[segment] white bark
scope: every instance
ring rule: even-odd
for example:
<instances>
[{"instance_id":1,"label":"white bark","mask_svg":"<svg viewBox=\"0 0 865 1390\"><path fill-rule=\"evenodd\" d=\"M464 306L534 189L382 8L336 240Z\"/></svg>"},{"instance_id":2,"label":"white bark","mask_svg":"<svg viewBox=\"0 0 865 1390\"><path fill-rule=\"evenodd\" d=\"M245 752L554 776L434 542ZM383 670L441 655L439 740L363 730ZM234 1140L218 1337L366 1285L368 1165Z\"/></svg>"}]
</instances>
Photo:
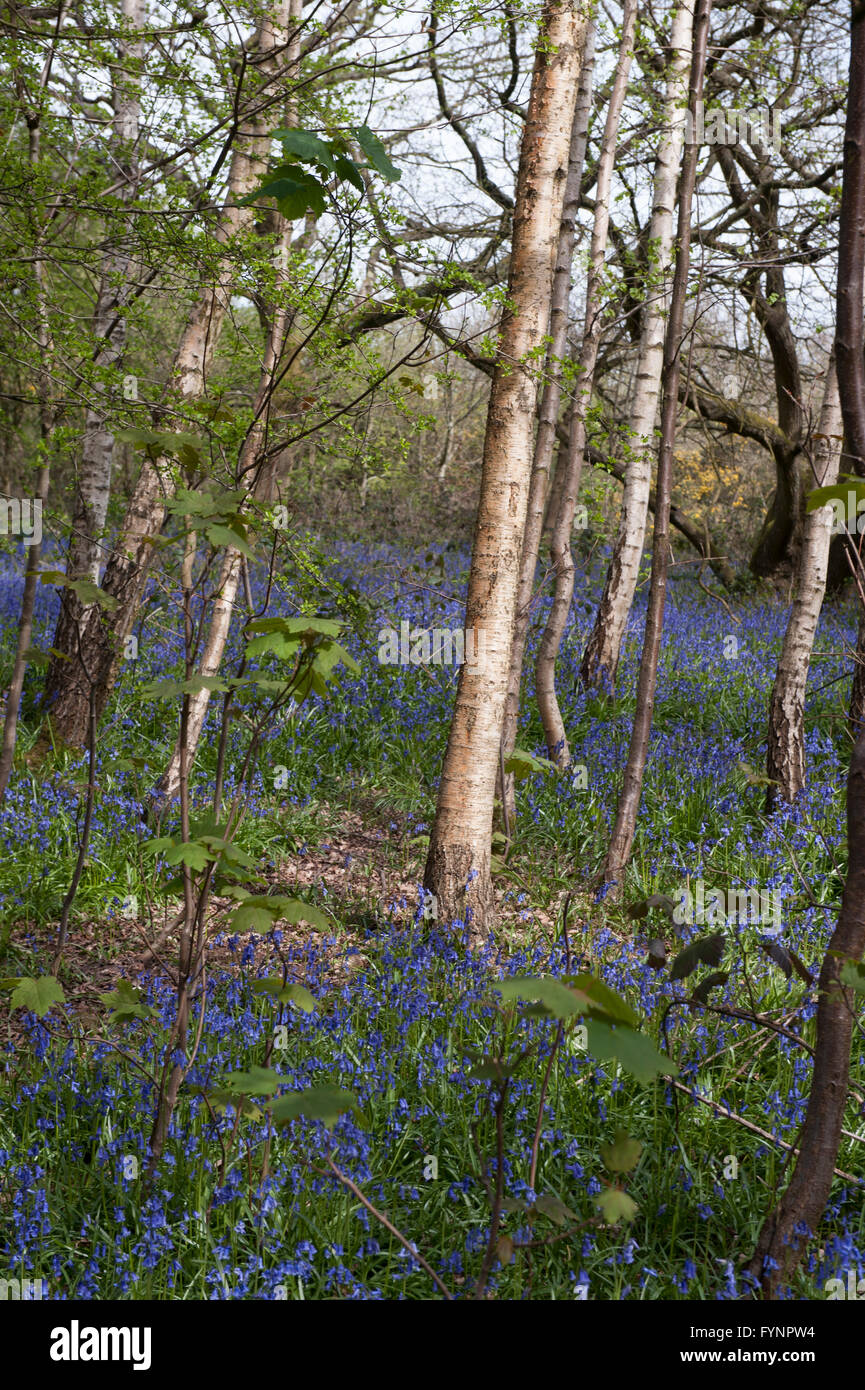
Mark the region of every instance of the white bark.
<instances>
[{"instance_id":1,"label":"white bark","mask_svg":"<svg viewBox=\"0 0 865 1390\"><path fill-rule=\"evenodd\" d=\"M540 644L536 669L536 694L550 757L563 769L570 764L570 751L555 689L555 665L571 606L574 584L574 567L571 540L587 435L587 422L602 331L602 279L609 228L611 191L619 129L632 58L637 9L636 0L625 0L619 53L603 135L597 176L596 201L587 278L584 328L570 413L568 447L558 466L564 470L557 514L553 521L550 549L556 577L552 607Z\"/></svg>"},{"instance_id":2,"label":"white bark","mask_svg":"<svg viewBox=\"0 0 865 1390\"><path fill-rule=\"evenodd\" d=\"M595 622L582 660L581 673L585 685L598 688L614 684L622 643L638 579L646 531L654 449L654 432L660 395L665 330L672 268L673 224L677 182L682 151L694 22L694 0L680 0L672 21L670 65L654 179L653 208L650 227L650 267L641 336L635 391L630 415L627 466L618 532Z\"/></svg>"},{"instance_id":3,"label":"white bark","mask_svg":"<svg viewBox=\"0 0 865 1390\"><path fill-rule=\"evenodd\" d=\"M537 565L561 395L562 365L566 350L572 268L581 187L591 111L595 55L596 24L592 17L586 25L579 85L573 121L567 178L552 291L549 329L550 345L547 357L547 377L540 405L521 559L516 614L510 660L502 738L503 765L514 751L517 735L523 665ZM504 788L499 781L498 792L504 803L504 821L511 828L515 823L515 791L513 774L505 774Z\"/></svg>"},{"instance_id":4,"label":"white bark","mask_svg":"<svg viewBox=\"0 0 865 1390\"><path fill-rule=\"evenodd\" d=\"M767 753L767 776L773 780L767 795L770 806L780 799L792 803L805 784L804 707L810 659L824 595L831 537L832 507L827 505L807 514L798 565L796 594L785 634L770 702ZM813 459L814 478L809 487L827 486L837 482L841 455L842 420L837 377L833 358L828 369Z\"/></svg>"},{"instance_id":5,"label":"white bark","mask_svg":"<svg viewBox=\"0 0 865 1390\"><path fill-rule=\"evenodd\" d=\"M484 660L461 668L454 713L443 766L425 876L426 887L435 895L440 915L447 921L465 920L475 941L492 925L496 912L489 867L493 808L533 452L534 417L537 399L536 362L548 327L553 274L564 196L585 21L574 0L550 1L543 13L521 150L515 203L507 309L503 317L488 410L481 486L468 590L466 628L473 629Z\"/></svg>"},{"instance_id":6,"label":"white bark","mask_svg":"<svg viewBox=\"0 0 865 1390\"><path fill-rule=\"evenodd\" d=\"M253 420L240 452L237 472L240 478L253 477L252 499L268 501L274 467L260 468L256 459L266 434L266 423L273 390L289 327L290 312L279 302L285 281L285 270L292 239L292 224L277 215L276 274L276 293L254 407ZM241 553L229 545L224 552L205 644L198 662L197 675L212 678L218 674L229 634L241 569ZM186 730L186 766L192 767L210 700L210 691L202 688L189 696ZM170 761L158 785L157 796L161 800L172 800L180 790L182 756L181 739L179 734ZM285 55L289 66L295 69L300 53L299 23L303 0L289 0L288 26L297 26ZM296 125L296 112L292 103L286 115L286 125Z\"/></svg>"},{"instance_id":7,"label":"white bark","mask_svg":"<svg viewBox=\"0 0 865 1390\"><path fill-rule=\"evenodd\" d=\"M173 364L172 383L181 403L190 403L204 395L208 372L226 315L234 285L235 263L229 249L237 236L253 224L257 212L239 201L254 189L266 171L274 116L261 110L248 117L232 149L226 197L214 238L227 249L211 284L204 286L189 312ZM144 461L103 581L103 587L118 601L109 627L92 608L80 639L90 676L97 685L97 710L100 715L114 681L124 640L129 635L145 584L151 556L151 541L160 531L165 517L164 502L173 492L174 468L168 458ZM52 661L46 683L46 700L57 738L78 747L84 739L88 709L88 684L78 668L78 645L72 632L61 638L59 628L54 645L69 659ZM255 69L268 75L283 61L282 49L292 7L288 0L281 0L259 21L254 48L265 56Z\"/></svg>"}]
</instances>

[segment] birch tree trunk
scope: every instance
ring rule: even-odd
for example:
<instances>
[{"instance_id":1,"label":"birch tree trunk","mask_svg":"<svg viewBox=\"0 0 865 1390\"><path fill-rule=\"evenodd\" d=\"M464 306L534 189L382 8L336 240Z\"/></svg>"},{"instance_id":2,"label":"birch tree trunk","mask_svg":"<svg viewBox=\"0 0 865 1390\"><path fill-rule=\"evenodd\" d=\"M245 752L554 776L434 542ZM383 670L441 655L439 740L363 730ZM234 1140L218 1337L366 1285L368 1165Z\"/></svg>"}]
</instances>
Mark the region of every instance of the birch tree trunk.
<instances>
[{"instance_id":1,"label":"birch tree trunk","mask_svg":"<svg viewBox=\"0 0 865 1390\"><path fill-rule=\"evenodd\" d=\"M571 607L574 585L574 566L571 541L587 436L587 423L602 332L602 278L609 227L612 180L621 116L631 64L637 9L636 0L624 0L620 47L601 148L596 187L596 203L587 279L584 328L569 418L568 444L558 468L563 469L558 511L553 522L550 549L555 576L553 601L539 649L535 675L536 693L549 754L561 770L571 762L568 742L555 691L555 665Z\"/></svg>"},{"instance_id":2,"label":"birch tree trunk","mask_svg":"<svg viewBox=\"0 0 865 1390\"><path fill-rule=\"evenodd\" d=\"M562 365L566 350L572 266L579 202L591 111L595 53L596 23L591 15L584 31L582 63L572 130L567 177L551 300L546 380L540 404L519 577L517 603L502 735L502 767L516 746L524 652L528 629L561 396ZM505 774L503 787L499 776L498 795L503 800L505 825L515 826L515 794L513 774Z\"/></svg>"},{"instance_id":3,"label":"birch tree trunk","mask_svg":"<svg viewBox=\"0 0 865 1390\"><path fill-rule=\"evenodd\" d=\"M767 791L767 810L771 811L780 799L792 803L805 785L804 706L810 658L824 595L831 534L832 507L828 505L807 514L798 565L797 591L785 634L770 703L768 726L767 775L772 782ZM817 437L814 448L814 487L831 485L837 480L841 453L842 418L834 356L828 367Z\"/></svg>"},{"instance_id":4,"label":"birch tree trunk","mask_svg":"<svg viewBox=\"0 0 865 1390\"><path fill-rule=\"evenodd\" d=\"M662 423L658 467L650 591L636 697L636 709L624 779L615 822L604 866L604 881L620 886L633 842L651 731L664 612L669 554L669 518L684 319L690 261L691 217L698 151L694 138L695 121L685 149L680 180L677 232L678 245L669 316L664 346ZM712 0L697 0L693 34L693 50L689 86L689 108L693 116L702 97Z\"/></svg>"},{"instance_id":5,"label":"birch tree trunk","mask_svg":"<svg viewBox=\"0 0 865 1390\"><path fill-rule=\"evenodd\" d=\"M87 408L82 446L82 464L75 498L66 573L70 579L87 578L99 583L101 541L109 501L114 439L107 422L107 409L95 402ZM114 110L110 155L112 167L121 182L117 197L122 204L128 204L134 193L137 175L140 96L136 70L143 53L143 42L134 34L145 22L144 0L121 0L121 30L118 42L112 94ZM94 319L94 337L98 347L95 366L102 371L118 366L124 354L127 336L124 309L129 289L130 257L128 251L129 218L122 215L110 233L114 243L104 255ZM96 381L97 394L104 394L104 384ZM66 621L76 617L67 612Z\"/></svg>"},{"instance_id":6,"label":"birch tree trunk","mask_svg":"<svg viewBox=\"0 0 865 1390\"><path fill-rule=\"evenodd\" d=\"M651 483L655 423L657 415L664 353L664 334L672 264L673 222L679 166L681 158L694 23L694 0L680 0L672 20L670 65L654 179L653 207L650 226L649 266L634 397L630 415L627 464L618 531L596 618L579 668L586 687L602 689L614 683L624 635L636 588L645 537Z\"/></svg>"},{"instance_id":7,"label":"birch tree trunk","mask_svg":"<svg viewBox=\"0 0 865 1390\"><path fill-rule=\"evenodd\" d=\"M259 462L259 452L266 438L269 412L292 316L283 301L293 225L276 212L275 292L270 312L266 344L253 409L253 418L239 453L237 475L241 479L252 477L251 499L261 502L270 499L275 461L263 468ZM242 559L240 551L228 545L223 554L207 635L196 673L204 678L218 675L229 634L241 571ZM185 731L179 732L171 758L153 793L153 801L161 806L175 798L180 790L183 759L185 753L187 775L192 768L210 700L210 690L205 688L188 695ZM302 13L302 0L289 0L288 22L291 33L286 55L289 71L296 76L300 53L300 21ZM290 101L285 112L285 128L297 126L296 102Z\"/></svg>"},{"instance_id":8,"label":"birch tree trunk","mask_svg":"<svg viewBox=\"0 0 865 1390\"><path fill-rule=\"evenodd\" d=\"M514 213L507 307L503 316L488 409L480 494L467 599L466 626L474 630L478 662L461 667L453 718L443 765L425 875L425 887L436 896L439 915L447 921L463 920L476 943L495 922L495 902L490 873L490 851L495 791L533 453L534 416L537 400L536 365L548 327L555 258L558 244L586 17L575 0L547 0L541 19L528 109L521 146Z\"/></svg>"},{"instance_id":9,"label":"birch tree trunk","mask_svg":"<svg viewBox=\"0 0 865 1390\"><path fill-rule=\"evenodd\" d=\"M174 492L174 465L167 457L143 465L103 579L102 588L118 605L107 615L99 605L93 605L75 638L72 646L53 644L61 656L53 658L46 680L46 708L56 740L77 747L84 745L89 718L89 680L96 682L96 716L100 719L117 676L125 642L129 635L146 585L154 537L159 535L165 516L164 503ZM255 187L266 170L270 141L267 131L273 120L256 112L244 122L242 136L237 136L231 157L228 190L214 238L227 249L212 283L204 288L190 311L174 361L171 381L181 407L201 398L232 294L235 270L231 244L255 222L255 209L239 206L241 199ZM271 54L255 66L264 81L272 79L285 42L290 0L278 0L272 11L260 20L254 43L257 52Z\"/></svg>"}]
</instances>

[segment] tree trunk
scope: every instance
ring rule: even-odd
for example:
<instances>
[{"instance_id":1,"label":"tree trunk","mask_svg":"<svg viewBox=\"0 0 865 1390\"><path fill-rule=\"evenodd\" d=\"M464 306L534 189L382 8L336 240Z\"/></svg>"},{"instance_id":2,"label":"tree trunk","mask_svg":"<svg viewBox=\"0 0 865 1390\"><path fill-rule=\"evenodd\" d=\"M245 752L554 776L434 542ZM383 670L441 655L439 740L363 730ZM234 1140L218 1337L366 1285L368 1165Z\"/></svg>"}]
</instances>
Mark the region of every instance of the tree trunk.
<instances>
[{"instance_id":1,"label":"tree trunk","mask_svg":"<svg viewBox=\"0 0 865 1390\"><path fill-rule=\"evenodd\" d=\"M574 0L549 0L542 14L517 180L508 293L489 401L480 494L467 599L466 626L474 630L479 661L461 666L455 708L442 770L424 884L436 896L439 915L447 921L464 920L475 942L494 924L495 902L490 873L490 850L495 790L533 452L533 426L537 399L536 364L548 327L554 265L563 204L585 22Z\"/></svg>"},{"instance_id":2,"label":"tree trunk","mask_svg":"<svg viewBox=\"0 0 865 1390\"><path fill-rule=\"evenodd\" d=\"M82 464L75 497L66 573L69 579L87 578L99 583L101 540L108 509L114 442L105 406L100 401L87 407L82 445ZM111 166L122 182L116 197L127 205L134 192L137 175L140 98L136 77L130 74L129 63L137 64L143 53L143 43L133 35L144 24L144 0L121 0L122 29L118 40L113 91L113 131L110 149ZM96 367L102 373L119 366L126 347L125 304L128 296L130 261L128 250L129 214L121 215L117 227L106 229L113 243L104 255L94 319L94 338L97 344ZM66 590L61 623L79 619L84 612L78 599ZM97 395L105 395L105 383L97 378L95 388ZM59 644L66 651L68 642Z\"/></svg>"},{"instance_id":3,"label":"tree trunk","mask_svg":"<svg viewBox=\"0 0 865 1390\"><path fill-rule=\"evenodd\" d=\"M830 1192L839 1146L848 1087L851 1037L859 997L840 985L839 974L845 959L860 960L865 952L865 732L860 732L852 755L847 787L848 872L838 923L828 943L817 986L816 1047L809 1100L793 1176L777 1207L766 1219L749 1270L759 1280L764 1297L772 1299L791 1278L807 1244L806 1231L815 1235Z\"/></svg>"},{"instance_id":4,"label":"tree trunk","mask_svg":"<svg viewBox=\"0 0 865 1390\"><path fill-rule=\"evenodd\" d=\"M284 302L287 265L292 236L292 224L277 213L274 218L276 267L274 300L264 311L269 323L259 382L254 401L252 421L239 453L237 480L254 479L249 495L260 502L270 500L275 461L263 468L258 454L266 438L268 418L292 316ZM224 552L205 645L198 662L197 675L211 677L218 675L229 634L242 564L241 553L229 545ZM153 803L162 806L174 799L180 790L182 761L185 752L187 773L191 772L210 700L211 690L204 688L188 695L184 749L181 745L180 731L170 761L152 794ZM296 72L300 54L300 27L302 0L289 0L288 24L292 32L286 54L286 61L291 71ZM297 126L296 106L292 101L286 111L285 127Z\"/></svg>"},{"instance_id":5,"label":"tree trunk","mask_svg":"<svg viewBox=\"0 0 865 1390\"><path fill-rule=\"evenodd\" d=\"M567 450L558 462L563 471L558 514L554 518L550 549L555 576L553 601L539 649L536 668L536 693L550 758L563 770L571 763L568 742L555 691L555 664L570 612L574 583L574 564L571 546L573 527L587 437L587 422L602 331L602 279L610 217L610 199L619 128L631 63L637 9L636 0L625 0L618 58L598 164L596 202L587 279L584 330L570 412Z\"/></svg>"},{"instance_id":6,"label":"tree trunk","mask_svg":"<svg viewBox=\"0 0 865 1390\"><path fill-rule=\"evenodd\" d=\"M572 129L568 169L551 302L546 380L540 404L518 586L517 607L511 653L502 737L503 765L516 746L524 652L528 629L561 396L562 366L567 344L572 264L583 170L591 111L595 52L595 22L593 16L587 23L584 36L581 73ZM505 773L504 788L499 777L498 794L503 803L505 824L513 827L516 822L514 775Z\"/></svg>"},{"instance_id":7,"label":"tree trunk","mask_svg":"<svg viewBox=\"0 0 865 1390\"><path fill-rule=\"evenodd\" d=\"M669 516L684 320L690 259L691 215L699 146L692 139L686 143L680 180L677 234L678 246L669 317L664 347L662 415L650 589L636 697L636 710L620 800L604 867L604 881L620 886L633 843L651 729L664 613L669 555ZM693 116L702 97L712 0L698 0L694 19L693 48L689 87L689 108Z\"/></svg>"},{"instance_id":8,"label":"tree trunk","mask_svg":"<svg viewBox=\"0 0 865 1390\"><path fill-rule=\"evenodd\" d=\"M48 289L41 237L36 243L33 266L36 314L36 336L40 354L35 373L37 398L39 402L39 434L41 462L37 476L36 501L39 506L39 539L26 549L27 559L16 650L10 684L7 692L2 740L0 744L0 803L4 797L12 772L28 653L32 645L33 621L42 550L42 516L47 502L50 483L50 449L57 413L52 365L54 350L49 313ZM39 112L28 118L30 163L34 170L40 161L41 139Z\"/></svg>"},{"instance_id":9,"label":"tree trunk","mask_svg":"<svg viewBox=\"0 0 865 1390\"><path fill-rule=\"evenodd\" d=\"M89 679L95 680L97 719L104 712L146 584L154 537L159 535L165 516L164 503L175 491L175 468L168 458L145 461L103 578L102 589L118 603L111 614L94 604L81 627L79 648L75 630L71 647L54 644L61 656L53 658L47 674L45 704L56 740L78 748L84 744L89 717ZM266 169L270 140L265 128L271 119L257 115L245 123L243 137L238 137L231 156L228 191L215 234L217 242L227 247L213 284L204 288L190 313L173 363L172 382L181 406L186 407L202 396L233 288L235 261L230 248L237 237L252 226L257 215L252 208L239 206L240 200L256 186ZM259 52L273 52L274 58L255 66L264 81L270 78L283 46L289 6L287 0L279 0L272 15L261 19L254 44Z\"/></svg>"},{"instance_id":10,"label":"tree trunk","mask_svg":"<svg viewBox=\"0 0 865 1390\"><path fill-rule=\"evenodd\" d=\"M765 1221L749 1270L766 1297L773 1300L789 1282L802 1256L809 1235L815 1235L830 1193L840 1140L848 1087L852 1027L858 1005L857 996L839 983L844 960L860 961L865 953L865 729L860 729L852 754L847 786L848 872L837 926L828 944L818 983L814 1066L807 1110L792 1178L779 1203ZM853 11L839 239L840 243L835 351L842 413L848 447L861 468L865 458L865 360L863 356L863 269L865 265L865 25L859 5Z\"/></svg>"},{"instance_id":11,"label":"tree trunk","mask_svg":"<svg viewBox=\"0 0 865 1390\"><path fill-rule=\"evenodd\" d=\"M780 799L792 803L805 784L804 707L810 658L824 595L833 510L829 505L807 514L798 564L797 591L783 643L769 709L767 758L767 776L772 780L767 792L767 810L771 811ZM837 479L840 461L842 421L834 357L828 367L818 433L814 446L813 487L832 485Z\"/></svg>"},{"instance_id":12,"label":"tree trunk","mask_svg":"<svg viewBox=\"0 0 865 1390\"><path fill-rule=\"evenodd\" d=\"M624 634L636 590L645 537L651 481L654 436L664 356L664 334L668 296L668 279L672 266L673 224L677 178L681 157L694 21L694 0L683 0L674 16L670 41L671 57L654 179L653 207L649 235L650 252L647 299L644 310L634 399L630 415L626 473L618 531L600 603L579 670L584 683L588 688L603 689L614 684Z\"/></svg>"}]
</instances>

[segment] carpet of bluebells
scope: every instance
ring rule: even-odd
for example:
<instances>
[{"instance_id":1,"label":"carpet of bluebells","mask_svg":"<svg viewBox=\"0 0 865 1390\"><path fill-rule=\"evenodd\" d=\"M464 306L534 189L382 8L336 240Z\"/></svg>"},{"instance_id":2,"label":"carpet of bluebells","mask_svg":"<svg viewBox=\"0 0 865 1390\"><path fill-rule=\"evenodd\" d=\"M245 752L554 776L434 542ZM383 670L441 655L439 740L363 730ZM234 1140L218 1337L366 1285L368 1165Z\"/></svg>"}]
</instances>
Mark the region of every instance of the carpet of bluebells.
<instances>
[{"instance_id":1,"label":"carpet of bluebells","mask_svg":"<svg viewBox=\"0 0 865 1390\"><path fill-rule=\"evenodd\" d=\"M43 1280L47 1298L420 1299L437 1296L425 1270L327 1169L328 1154L421 1253L457 1298L472 1294L491 1219L484 1178L495 1150L490 1083L470 1078L470 1054L539 1045L513 1082L504 1118L508 1234L533 1249L493 1268L491 1294L506 1298L729 1299L745 1292L742 1271L803 1119L810 1079L809 1054L793 1040L739 1019L677 1007L690 987L647 965L644 926L627 919L627 904L692 883L780 892L781 937L815 974L838 908L844 865L845 706L854 615L849 600L825 606L811 673L807 714L808 790L794 808L763 816L766 709L788 610L776 597L752 592L722 604L685 575L670 586L655 721L637 841L621 905L588 890L611 825L631 724L643 609L636 604L615 697L586 696L576 674L603 571L598 562L578 584L558 678L577 776L538 775L519 784L515 872L501 879L511 927L483 958L465 952L458 934L431 928L421 917L420 893L360 916L362 968L334 975L333 962L348 949L339 928L340 903L317 891L336 923L332 936L221 939L235 966L211 971L194 1005L192 1031L202 1036L153 1188L142 1182L154 1103L148 1074L159 1062L175 996L158 973L140 980L156 1019L88 1029L59 1007L42 1020L19 1013L3 1038L0 1125L0 1277ZM378 632L385 626L461 627L467 555L453 549L332 544L312 568L335 613L350 595L353 622L344 639L361 669L273 724L253 771L239 843L271 872L337 833L342 808L377 804L398 846L419 845L428 830L454 689L454 670L380 665ZM142 685L177 671L181 650L175 612L155 592L142 609L138 661L128 663L99 738L93 842L74 911L103 930L109 959L125 900L153 894L155 869L141 847L153 834L140 809L173 747L178 712L141 697ZM534 1194L528 1184L541 1081L555 1030L544 1019L504 1016L490 987L495 974L559 973L565 969L561 939L533 925L533 911L558 901L564 888L575 890L569 941L574 955L629 1000L658 1046L676 1060L685 1092L664 1078L643 1087L617 1065L566 1045L550 1073ZM55 921L73 868L88 759L59 750L36 765L20 760L0 815L0 904L5 976L34 969L27 947L34 926ZM263 1063L277 1016L252 981L273 972L275 948L317 999L312 1013L290 1010L284 1045L271 1059L291 1091L330 1081L356 1094L361 1113L343 1115L332 1132L307 1119L273 1132L265 1115L213 1111L200 1093L227 1073ZM772 964L754 927L731 939L718 1004L770 1012L813 1042L814 992ZM790 1296L817 1299L827 1278L865 1272L862 1188L838 1178L820 1243L814 1243ZM642 1143L642 1157L625 1184L638 1209L630 1225L602 1226L592 1201L608 1178L600 1152L621 1129ZM0 580L4 665L21 598L21 565L8 558ZM865 1118L851 1102L838 1168L864 1177ZM195 798L205 804L213 775L220 709L213 700L196 769ZM557 1241L558 1225L525 1209L545 1193L567 1204L581 1224L577 1234ZM273 611L313 607L308 567L282 577ZM36 740L40 694L38 671L26 693L21 752ZM49 646L57 593L40 588L35 645ZM526 699L519 745L539 755L546 752L532 700ZM239 719L230 730L229 791L249 734ZM865 1090L861 1031L854 1036L853 1085ZM225 665L236 662L241 640L237 629ZM275 788L278 767L289 768L289 786Z\"/></svg>"}]
</instances>

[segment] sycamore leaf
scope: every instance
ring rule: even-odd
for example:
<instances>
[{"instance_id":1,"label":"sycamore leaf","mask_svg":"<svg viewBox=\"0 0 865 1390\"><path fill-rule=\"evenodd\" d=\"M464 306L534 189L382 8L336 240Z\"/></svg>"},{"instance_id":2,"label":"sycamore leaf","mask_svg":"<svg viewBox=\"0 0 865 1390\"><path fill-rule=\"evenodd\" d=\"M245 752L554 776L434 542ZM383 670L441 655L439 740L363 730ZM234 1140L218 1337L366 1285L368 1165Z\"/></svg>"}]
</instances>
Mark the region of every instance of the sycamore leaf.
<instances>
[{"instance_id":1,"label":"sycamore leaf","mask_svg":"<svg viewBox=\"0 0 865 1390\"><path fill-rule=\"evenodd\" d=\"M126 979L121 979L114 990L99 995L101 1002L112 1011L108 1019L109 1023L119 1022L129 1018L147 1019L158 1015L158 1009L143 1003L143 994Z\"/></svg>"},{"instance_id":2,"label":"sycamore leaf","mask_svg":"<svg viewBox=\"0 0 865 1390\"><path fill-rule=\"evenodd\" d=\"M553 1194L543 1194L535 1201L535 1211L547 1217L559 1226L564 1226L568 1220L574 1221L578 1219L570 1207Z\"/></svg>"},{"instance_id":3,"label":"sycamore leaf","mask_svg":"<svg viewBox=\"0 0 865 1390\"><path fill-rule=\"evenodd\" d=\"M556 765L549 759L534 756L525 750L515 748L512 753L504 762L504 769L506 774L513 774L515 781L519 782L534 774L556 770Z\"/></svg>"},{"instance_id":4,"label":"sycamore leaf","mask_svg":"<svg viewBox=\"0 0 865 1390\"><path fill-rule=\"evenodd\" d=\"M239 1092L245 1095L273 1095L287 1078L281 1077L272 1069L252 1066L246 1071L233 1072L226 1075L224 1079L225 1087L232 1092Z\"/></svg>"},{"instance_id":5,"label":"sycamore leaf","mask_svg":"<svg viewBox=\"0 0 865 1390\"><path fill-rule=\"evenodd\" d=\"M334 172L334 163L332 153L328 144L311 131L299 129L281 129L274 132L272 137L280 141L286 154L293 156L301 162L318 164L324 168L326 172Z\"/></svg>"},{"instance_id":6,"label":"sycamore leaf","mask_svg":"<svg viewBox=\"0 0 865 1390\"><path fill-rule=\"evenodd\" d=\"M629 1222L633 1221L638 1210L637 1203L626 1193L617 1188L607 1187L599 1194L595 1196L594 1203L601 1213L606 1225L615 1225L620 1221Z\"/></svg>"},{"instance_id":7,"label":"sycamore leaf","mask_svg":"<svg viewBox=\"0 0 865 1390\"><path fill-rule=\"evenodd\" d=\"M590 974L584 973L576 976L563 977L569 985L588 996L592 1006L589 1012L594 1016L600 1014L614 1021L622 1022L633 1028L639 1027L639 1017L620 995L604 982Z\"/></svg>"},{"instance_id":8,"label":"sycamore leaf","mask_svg":"<svg viewBox=\"0 0 865 1390\"><path fill-rule=\"evenodd\" d=\"M281 977L271 977L252 981L252 990L257 993L268 994L280 1003L293 1003L305 1013L312 1013L317 1005L316 999L306 987L296 983L290 983L284 984Z\"/></svg>"},{"instance_id":9,"label":"sycamore leaf","mask_svg":"<svg viewBox=\"0 0 865 1390\"><path fill-rule=\"evenodd\" d=\"M37 977L15 977L0 981L0 989L12 989L10 1009L24 1008L43 1018L55 1004L66 1002L65 994L62 986L54 975Z\"/></svg>"},{"instance_id":10,"label":"sycamore leaf","mask_svg":"<svg viewBox=\"0 0 865 1390\"><path fill-rule=\"evenodd\" d=\"M527 977L512 977L497 982L492 986L506 1000L538 1001L554 1018L563 1019L587 1013L591 1006L591 1001L584 991L572 989L557 980L549 978L536 979Z\"/></svg>"},{"instance_id":11,"label":"sycamore leaf","mask_svg":"<svg viewBox=\"0 0 865 1390\"><path fill-rule=\"evenodd\" d=\"M328 918L321 910L301 900L277 895L254 895L248 897L232 915L232 924L235 930L271 931L276 921L284 920L295 926L303 921L318 930L327 931L330 925ZM262 914L270 920L266 926Z\"/></svg>"},{"instance_id":12,"label":"sycamore leaf","mask_svg":"<svg viewBox=\"0 0 865 1390\"><path fill-rule=\"evenodd\" d=\"M680 1068L669 1058L659 1052L650 1038L623 1025L613 1026L591 1019L587 1026L587 1051L598 1060L617 1060L641 1084L649 1084L659 1075L676 1076Z\"/></svg>"},{"instance_id":13,"label":"sycamore leaf","mask_svg":"<svg viewBox=\"0 0 865 1390\"><path fill-rule=\"evenodd\" d=\"M496 1247L496 1254L502 1265L508 1265L513 1261L514 1255L514 1243L512 1237L504 1232L498 1239Z\"/></svg>"},{"instance_id":14,"label":"sycamore leaf","mask_svg":"<svg viewBox=\"0 0 865 1390\"><path fill-rule=\"evenodd\" d=\"M639 1141L629 1136L625 1131L618 1130L612 1144L601 1146L601 1156L605 1166L611 1172L623 1173L628 1172L635 1168L641 1156L643 1147Z\"/></svg>"},{"instance_id":15,"label":"sycamore leaf","mask_svg":"<svg viewBox=\"0 0 865 1390\"><path fill-rule=\"evenodd\" d=\"M848 958L844 963L840 972L840 980L843 985L853 989L856 993L865 995L865 963L856 961Z\"/></svg>"},{"instance_id":16,"label":"sycamore leaf","mask_svg":"<svg viewBox=\"0 0 865 1390\"><path fill-rule=\"evenodd\" d=\"M829 503L838 502L854 520L856 516L858 502L865 497L865 480L850 477L840 480L834 484L817 488L807 493L807 511L812 512Z\"/></svg>"},{"instance_id":17,"label":"sycamore leaf","mask_svg":"<svg viewBox=\"0 0 865 1390\"><path fill-rule=\"evenodd\" d=\"M118 600L104 591L96 584L89 580L82 579L74 580L69 579L61 571L41 571L40 576L40 582L44 584L50 584L62 587L74 592L84 606L96 604L108 611L114 611L118 605Z\"/></svg>"},{"instance_id":18,"label":"sycamore leaf","mask_svg":"<svg viewBox=\"0 0 865 1390\"><path fill-rule=\"evenodd\" d=\"M271 1113L276 1123L282 1125L300 1117L322 1121L328 1129L332 1129L341 1115L350 1111L358 1111L358 1101L352 1093L327 1083L300 1093L289 1093L278 1098L271 1106ZM361 1120L361 1116L357 1113L356 1120Z\"/></svg>"},{"instance_id":19,"label":"sycamore leaf","mask_svg":"<svg viewBox=\"0 0 865 1390\"><path fill-rule=\"evenodd\" d=\"M222 1088L207 1089L200 1087L194 1087L193 1092L206 1097L212 1109L218 1113L223 1112L230 1107L244 1117L254 1121L260 1120L263 1116L262 1109L246 1096L241 1093Z\"/></svg>"}]
</instances>

